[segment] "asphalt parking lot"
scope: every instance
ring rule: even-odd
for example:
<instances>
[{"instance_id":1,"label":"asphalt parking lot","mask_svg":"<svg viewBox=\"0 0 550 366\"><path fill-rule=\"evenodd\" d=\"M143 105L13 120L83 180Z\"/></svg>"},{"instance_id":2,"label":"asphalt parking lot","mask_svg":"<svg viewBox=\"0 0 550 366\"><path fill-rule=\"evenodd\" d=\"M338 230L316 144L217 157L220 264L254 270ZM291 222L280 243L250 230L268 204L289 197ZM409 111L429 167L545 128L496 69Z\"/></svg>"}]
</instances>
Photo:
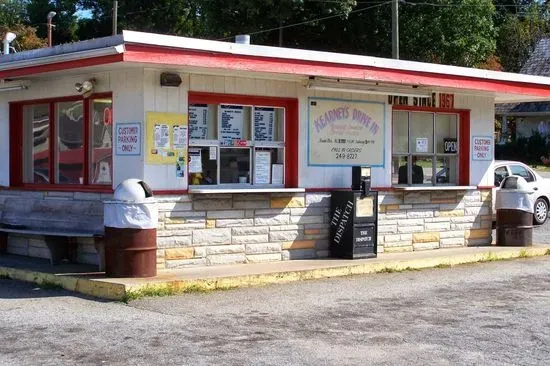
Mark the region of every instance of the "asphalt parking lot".
<instances>
[{"instance_id":1,"label":"asphalt parking lot","mask_svg":"<svg viewBox=\"0 0 550 366\"><path fill-rule=\"evenodd\" d=\"M420 364L545 365L550 357L550 256L537 258L475 264L449 268L355 276L207 293L192 293L179 296L141 299L127 304L94 300L54 288L42 288L8 279L0 279L0 365L229 365L416 365Z\"/></svg>"}]
</instances>

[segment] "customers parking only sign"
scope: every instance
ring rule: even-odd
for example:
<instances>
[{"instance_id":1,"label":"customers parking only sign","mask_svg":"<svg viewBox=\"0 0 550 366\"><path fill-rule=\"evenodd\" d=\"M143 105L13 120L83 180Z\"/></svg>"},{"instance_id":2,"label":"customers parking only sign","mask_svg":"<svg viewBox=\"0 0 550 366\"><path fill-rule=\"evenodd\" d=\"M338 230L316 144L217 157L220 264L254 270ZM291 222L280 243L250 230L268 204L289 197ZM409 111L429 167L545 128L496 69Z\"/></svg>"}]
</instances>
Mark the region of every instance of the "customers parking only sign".
<instances>
[{"instance_id":1,"label":"customers parking only sign","mask_svg":"<svg viewBox=\"0 0 550 366\"><path fill-rule=\"evenodd\" d=\"M493 160L493 156L494 144L493 138L490 136L474 136L472 139L472 160L485 161L489 160Z\"/></svg>"}]
</instances>

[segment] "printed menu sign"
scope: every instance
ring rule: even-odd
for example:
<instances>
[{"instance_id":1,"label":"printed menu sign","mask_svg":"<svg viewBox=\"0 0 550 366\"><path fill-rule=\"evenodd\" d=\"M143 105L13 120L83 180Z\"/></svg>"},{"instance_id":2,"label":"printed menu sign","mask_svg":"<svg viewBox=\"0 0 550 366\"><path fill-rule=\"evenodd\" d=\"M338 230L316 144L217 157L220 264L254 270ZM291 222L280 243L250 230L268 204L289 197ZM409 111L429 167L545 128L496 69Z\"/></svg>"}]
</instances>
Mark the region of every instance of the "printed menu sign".
<instances>
[{"instance_id":1,"label":"printed menu sign","mask_svg":"<svg viewBox=\"0 0 550 366\"><path fill-rule=\"evenodd\" d=\"M239 140L243 138L244 106L237 106L223 105L220 107L221 111L221 125L220 136L222 140Z\"/></svg>"},{"instance_id":2,"label":"printed menu sign","mask_svg":"<svg viewBox=\"0 0 550 366\"><path fill-rule=\"evenodd\" d=\"M254 113L254 119L255 141L273 141L274 134L275 114L275 108L255 108Z\"/></svg>"},{"instance_id":3,"label":"printed menu sign","mask_svg":"<svg viewBox=\"0 0 550 366\"><path fill-rule=\"evenodd\" d=\"M269 184L271 179L271 151L256 151L255 155L254 170L254 184Z\"/></svg>"},{"instance_id":4,"label":"printed menu sign","mask_svg":"<svg viewBox=\"0 0 550 366\"><path fill-rule=\"evenodd\" d=\"M166 124L156 124L155 126L154 137L154 147L156 148L169 149L170 147L169 130L169 126Z\"/></svg>"},{"instance_id":5,"label":"printed menu sign","mask_svg":"<svg viewBox=\"0 0 550 366\"><path fill-rule=\"evenodd\" d=\"M191 148L193 149L189 149L189 173L201 173L202 171L202 166L201 149L197 148Z\"/></svg>"},{"instance_id":6,"label":"printed menu sign","mask_svg":"<svg viewBox=\"0 0 550 366\"><path fill-rule=\"evenodd\" d=\"M385 119L385 104L373 102L347 101L316 98L310 98L308 103L309 127L308 165L319 165L346 166L357 165L384 166L384 141Z\"/></svg>"},{"instance_id":7,"label":"printed menu sign","mask_svg":"<svg viewBox=\"0 0 550 366\"><path fill-rule=\"evenodd\" d=\"M208 122L209 116L208 109L208 105L204 104L190 104L189 107L189 117L190 139L207 139L208 133Z\"/></svg>"},{"instance_id":8,"label":"printed menu sign","mask_svg":"<svg viewBox=\"0 0 550 366\"><path fill-rule=\"evenodd\" d=\"M472 153L472 160L493 160L493 152L494 144L492 136L473 136Z\"/></svg>"},{"instance_id":9,"label":"printed menu sign","mask_svg":"<svg viewBox=\"0 0 550 366\"><path fill-rule=\"evenodd\" d=\"M188 135L187 126L175 125L173 127L173 145L174 149L183 149L187 147L187 143Z\"/></svg>"}]
</instances>

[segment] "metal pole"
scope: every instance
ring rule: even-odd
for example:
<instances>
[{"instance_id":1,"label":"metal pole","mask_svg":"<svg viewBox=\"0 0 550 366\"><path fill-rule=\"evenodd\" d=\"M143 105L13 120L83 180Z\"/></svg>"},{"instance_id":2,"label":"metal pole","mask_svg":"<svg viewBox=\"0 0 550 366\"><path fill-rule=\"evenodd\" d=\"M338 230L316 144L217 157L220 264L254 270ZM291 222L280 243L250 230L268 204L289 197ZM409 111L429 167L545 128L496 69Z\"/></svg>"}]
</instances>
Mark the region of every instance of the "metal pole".
<instances>
[{"instance_id":1,"label":"metal pole","mask_svg":"<svg viewBox=\"0 0 550 366\"><path fill-rule=\"evenodd\" d=\"M48 42L48 47L52 47L52 18L49 17L47 20L47 26L48 36L47 34Z\"/></svg>"},{"instance_id":2,"label":"metal pole","mask_svg":"<svg viewBox=\"0 0 550 366\"><path fill-rule=\"evenodd\" d=\"M279 20L279 47L282 47L283 45L283 30L282 25L283 27L283 21L281 20Z\"/></svg>"},{"instance_id":3,"label":"metal pole","mask_svg":"<svg viewBox=\"0 0 550 366\"><path fill-rule=\"evenodd\" d=\"M393 0L392 3L392 58L399 59L399 19L398 0Z\"/></svg>"},{"instance_id":4,"label":"metal pole","mask_svg":"<svg viewBox=\"0 0 550 366\"><path fill-rule=\"evenodd\" d=\"M112 34L115 35L117 34L117 27L118 9L118 1L114 1L113 4L113 15L112 30Z\"/></svg>"}]
</instances>

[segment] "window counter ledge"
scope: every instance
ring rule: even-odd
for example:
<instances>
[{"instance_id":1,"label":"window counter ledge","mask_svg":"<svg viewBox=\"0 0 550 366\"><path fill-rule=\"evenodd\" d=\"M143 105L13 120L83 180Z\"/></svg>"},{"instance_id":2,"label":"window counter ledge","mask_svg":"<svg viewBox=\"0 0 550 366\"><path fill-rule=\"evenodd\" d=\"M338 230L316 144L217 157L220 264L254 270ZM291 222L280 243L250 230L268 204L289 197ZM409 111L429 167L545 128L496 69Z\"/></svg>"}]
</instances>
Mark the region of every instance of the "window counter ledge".
<instances>
[{"instance_id":1,"label":"window counter ledge","mask_svg":"<svg viewBox=\"0 0 550 366\"><path fill-rule=\"evenodd\" d=\"M440 190L449 191L458 190L462 191L467 190L476 190L479 188L476 186L395 186L391 187L395 190L412 191L442 191Z\"/></svg>"},{"instance_id":2,"label":"window counter ledge","mask_svg":"<svg viewBox=\"0 0 550 366\"><path fill-rule=\"evenodd\" d=\"M304 193L306 188L190 188L188 191L189 194L227 194L250 193Z\"/></svg>"}]
</instances>

